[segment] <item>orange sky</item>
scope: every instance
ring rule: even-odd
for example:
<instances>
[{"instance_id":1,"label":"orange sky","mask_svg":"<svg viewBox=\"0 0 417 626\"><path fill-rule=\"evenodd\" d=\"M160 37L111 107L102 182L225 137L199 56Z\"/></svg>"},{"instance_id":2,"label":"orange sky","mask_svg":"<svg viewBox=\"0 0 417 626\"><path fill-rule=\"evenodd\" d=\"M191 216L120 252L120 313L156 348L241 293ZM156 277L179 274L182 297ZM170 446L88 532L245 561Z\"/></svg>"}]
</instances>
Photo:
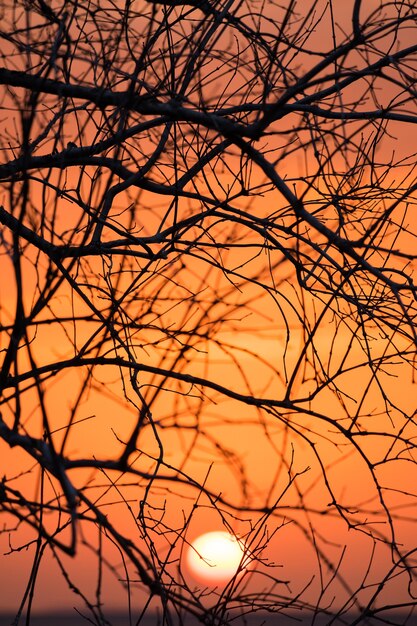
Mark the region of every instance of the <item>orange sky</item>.
<instances>
[{"instance_id":1,"label":"orange sky","mask_svg":"<svg viewBox=\"0 0 417 626\"><path fill-rule=\"evenodd\" d=\"M36 321L44 321L51 314L71 317L89 314L89 302L105 313L113 298L124 293L123 305L114 314L115 323L128 326L132 321L146 328L134 328L130 347L139 363L208 379L236 393L278 400L290 389L289 399L298 402L299 413L284 409L261 412L232 398L223 398L213 388L204 393L186 380L164 382L162 392L153 399L162 379L141 371L138 377L158 430L158 438L148 422L138 440L138 450L130 458L133 468L144 473L155 471L159 449L164 448L164 465L160 472L169 478L154 483L144 508L149 525L148 548L155 549L161 559L167 554L166 578L184 575L194 585L185 565L182 571L183 542L190 542L203 532L227 527L245 537L254 552L264 544L259 572L272 572L289 586L278 583L282 594L295 594L308 587L303 597L314 603L322 590L324 604L336 596L335 605L339 605L364 581L361 602L375 589L372 585L386 575L391 566L391 551L380 541L381 535L390 539L391 531L380 498L382 492L392 510L401 506L395 528L404 550L415 548L415 452L400 440L392 445L392 435L400 431L411 443L416 435L414 422L406 419L415 414L414 347L396 332L384 334L369 318L364 322L370 345L365 344L360 323L348 314L348 304L341 304L339 310L347 315L340 325L332 311L325 313L308 349L301 322L312 329L328 303L328 296L316 299L301 293L290 264L278 251L263 250L261 234L251 234L234 223L217 222L208 234L225 243L221 250L211 249L182 263L172 261L176 254L153 263L149 275L140 273L146 261L133 259L130 265L93 258L70 271L84 290L85 300L64 284ZM45 406L57 451L64 445L64 452L72 459L116 459L135 426L139 409L127 372L122 380L118 366L98 367L73 416L75 422L66 437L76 399L84 387L86 368L72 368L52 377L45 384ZM94 597L99 572L97 559L87 544L97 550L100 538L96 524L82 524L77 557L53 555L47 547L39 572L33 608L36 611L79 606L79 597L69 590L57 559L85 592ZM136 518L148 480L115 472L80 469L69 471L76 487L82 488L119 530L138 545L144 541ZM88 356L94 355L95 332L101 328L98 321L39 324L30 330L31 351L40 366L71 358L84 345ZM16 610L30 573L36 535L24 525L0 535L0 553L15 552L4 558L0 569L1 610ZM174 209L151 193L121 194L111 216L127 227L132 214L117 212L132 205L139 207L136 224L142 235L154 235L159 221L174 222ZM12 488L20 489L29 497L39 498L40 475L28 454L0 441L1 464ZM51 192L42 198L39 192L44 182L33 181L32 204L43 203L48 214L58 207L54 226L64 239L82 213L77 206ZM46 283L46 262L27 248L23 262L25 306L28 311L37 297L39 286ZM10 259L1 257L2 282L0 286L1 324L12 322L16 296ZM22 432L41 438L44 428L35 389L22 393ZM283 203L277 190L235 202L238 208L248 207L254 215L275 216ZM103 599L107 608L127 608L127 592L106 569L103 573ZM305 177L318 166L301 152L288 158L279 168L282 176L298 177L302 171ZM388 139L384 149L390 154L394 144L399 154L413 150L409 126L396 130L397 139ZM120 554L110 540L104 540L103 549L118 577L124 577ZM223 194L232 176L227 170L200 184ZM399 599L405 598L405 574L394 578L386 587ZM198 331L202 335L184 355L181 366L174 363L189 333ZM269 542L257 531L264 514L258 510L278 504L264 526L272 536ZM185 199L175 208L183 218L201 208ZM239 273L259 278L270 285L271 293L265 293L257 283L245 284ZM44 487L46 499L54 500L57 481L47 476ZM397 241L402 250L415 246L415 232L405 234ZM6 402L1 409L4 420L10 426L13 420L14 402ZM119 350L108 336L99 354L117 355ZM340 569L344 581L334 581L328 558L336 565L344 554ZM21 372L30 367L29 353L23 348L18 359ZM187 475L214 494L212 502L197 487L187 484ZM375 376L369 363L385 357L384 370ZM306 198L312 205L320 201L321 188L311 189ZM342 431L355 418L357 428L350 442ZM132 597L138 607L144 600L143 591L133 584ZM257 247L226 250L231 241L243 241ZM46 527L53 533L57 526L56 515L46 515ZM317 28L316 39L330 36L324 20ZM265 178L254 165L252 175L254 184L264 184ZM260 590L267 583L255 575L251 589ZM200 225L186 233L187 238L202 236ZM14 529L15 520L2 513L2 523ZM88 288L87 280L97 279L103 291ZM89 226L86 216L79 230L78 241ZM331 494L344 507L337 515ZM373 479L371 468L383 486L379 493ZM181 468L181 482L172 480L176 468ZM308 185L302 176L298 184L300 194ZM104 190L94 188L93 206ZM248 510L234 512L223 501ZM220 263L235 273L224 276ZM8 333L1 339L1 350L8 344ZM360 428L374 433L361 439ZM88 197L90 178L81 195ZM62 541L70 541L69 532L62 532ZM266 564L277 563L277 570L268 570ZM336 385L322 383L328 375ZM207 270L214 258L220 265ZM270 146L282 139L268 138ZM324 483L322 462L329 485ZM379 3L367 3L367 11ZM141 275L140 284L129 287Z\"/></svg>"}]
</instances>

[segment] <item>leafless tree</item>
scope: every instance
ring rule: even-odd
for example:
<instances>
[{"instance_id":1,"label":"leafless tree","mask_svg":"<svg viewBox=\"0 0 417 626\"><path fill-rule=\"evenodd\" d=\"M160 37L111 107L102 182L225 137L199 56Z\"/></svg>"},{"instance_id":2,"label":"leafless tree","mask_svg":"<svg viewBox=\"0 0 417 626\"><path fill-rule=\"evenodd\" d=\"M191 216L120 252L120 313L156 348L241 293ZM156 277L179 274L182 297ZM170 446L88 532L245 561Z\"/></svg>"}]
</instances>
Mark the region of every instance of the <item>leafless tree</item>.
<instances>
[{"instance_id":1,"label":"leafless tree","mask_svg":"<svg viewBox=\"0 0 417 626\"><path fill-rule=\"evenodd\" d=\"M400 610L403 624L416 605L416 407L414 380L417 338L416 235L417 9L413 0L185 0L5 0L1 5L0 221L1 225L1 504L4 563L26 547L32 560L14 624L24 615L29 625L44 561L49 558L79 599L78 610L94 624L107 624L106 582L109 571L123 591L129 624L138 624L151 611L157 611L161 624L183 624L192 617L206 624L244 623L244 616L261 611L285 616L292 611L313 623L397 623L391 612ZM205 520L238 535L246 550L240 570L225 588L197 588L187 573L183 556L196 528ZM93 594L77 577L78 551L91 549L97 567Z\"/></svg>"}]
</instances>

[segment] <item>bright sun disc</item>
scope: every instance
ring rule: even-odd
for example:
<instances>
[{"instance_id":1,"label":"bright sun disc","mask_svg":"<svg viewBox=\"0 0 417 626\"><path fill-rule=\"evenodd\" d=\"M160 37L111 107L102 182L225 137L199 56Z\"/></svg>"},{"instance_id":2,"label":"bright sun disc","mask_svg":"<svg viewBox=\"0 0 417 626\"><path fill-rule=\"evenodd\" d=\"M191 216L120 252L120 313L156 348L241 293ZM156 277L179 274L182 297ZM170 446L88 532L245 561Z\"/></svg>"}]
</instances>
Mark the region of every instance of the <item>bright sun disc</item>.
<instances>
[{"instance_id":1,"label":"bright sun disc","mask_svg":"<svg viewBox=\"0 0 417 626\"><path fill-rule=\"evenodd\" d=\"M187 563L194 574L202 578L213 580L220 580L231 579L235 574L242 560L243 554L243 545L234 537L226 532L215 531L207 533L199 537L192 542L192 546L187 550Z\"/></svg>"}]
</instances>

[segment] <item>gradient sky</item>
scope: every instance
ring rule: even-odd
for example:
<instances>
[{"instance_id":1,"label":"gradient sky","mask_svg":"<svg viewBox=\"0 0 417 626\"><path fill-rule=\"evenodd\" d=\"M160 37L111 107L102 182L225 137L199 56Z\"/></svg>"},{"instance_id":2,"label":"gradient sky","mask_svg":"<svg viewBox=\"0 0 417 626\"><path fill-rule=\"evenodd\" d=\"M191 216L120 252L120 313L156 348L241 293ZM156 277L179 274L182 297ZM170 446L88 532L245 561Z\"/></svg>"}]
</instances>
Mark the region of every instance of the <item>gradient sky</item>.
<instances>
[{"instance_id":1,"label":"gradient sky","mask_svg":"<svg viewBox=\"0 0 417 626\"><path fill-rule=\"evenodd\" d=\"M191 589L196 583L183 560L185 546L204 532L227 529L245 538L260 571L247 585L252 593L268 586L268 574L275 576L278 593L329 607L365 602L385 578L384 597L407 600L407 575L392 548L394 529L386 512L395 514L395 538L404 553L415 548L415 424L414 343L388 315L400 315L387 296L386 317L375 321L349 302L349 288L368 306L379 287L358 271L336 287L347 296L336 301L319 287L327 279L336 286L342 271L327 278L327 244L323 235L302 224L298 230L300 248L293 248L295 236L282 237L288 258L277 249L267 250L264 233L245 225L242 215L262 217L283 229L294 223L293 210L285 208L280 191L265 182L265 174L254 163L243 165L233 149L195 184L200 192L228 198L241 183L233 177L240 166L252 189L233 200L238 221L207 213L204 223L184 231L186 254L167 247L168 253L149 260L111 255L93 256L68 266L72 289L65 280L28 332L28 349L23 345L18 358L19 372L50 364L81 354L120 357L121 349L90 306L107 315L119 297L111 319L137 362L149 367L137 375L142 395L136 394L134 377L117 365L97 366L89 379L87 366L67 368L43 381L43 416L37 389L22 383L20 433L42 439L47 414L55 448L70 459L117 459L135 427L143 397L151 407L153 422L147 416L130 463L140 476L105 469L82 468L69 470L72 479L116 528L155 559L165 560L165 580L185 580ZM34 612L81 605L80 595L71 590L66 577L93 599L100 580L101 598L107 608L126 609L129 593L137 607L147 598L130 564L125 564L117 547L96 522L81 522L77 555L73 559L45 545L32 602ZM335 171L323 174L311 150L301 147L311 129L296 127L295 121L276 121L273 136L262 139L264 152L276 150L276 171L293 187L316 218L332 227L338 217L335 207L325 205L327 191L349 170L342 188L347 218L356 211L345 231L356 235L368 225L369 213L381 210L382 199L367 204L364 190L373 191L373 172L365 164L356 177L350 170L355 155L336 151L332 161ZM25 225L54 242L65 241L76 228L73 241L78 245L93 222L76 194L96 208L105 197L106 181L92 178L93 166L63 174L55 172L46 180L33 175ZM122 230L137 230L157 250L169 244L156 238L161 221L167 229L207 208L186 197L170 205L171 197L132 188L118 195L108 218ZM35 531L3 512L0 553L7 553L0 568L1 610L15 610L28 583L37 543ZM0 457L7 484L31 498L55 505L62 488L50 474L42 476L29 454L0 440ZM412 177L413 159L400 161L415 148L410 124L392 123L392 133L377 147L375 163L387 168L379 183L405 188ZM153 175L158 182L175 179L199 141L209 146L217 140L213 130L188 141L185 125L178 124ZM307 71L318 45L329 50L351 24L352 1L335 5L337 30L331 33L329 10L317 24L300 62L292 61L297 72ZM28 312L48 281L46 257L25 244L21 249L24 307ZM0 284L2 351L7 347L17 302L7 235L3 243ZM401 202L393 212L391 226L379 242L414 254L415 234L412 215ZM57 149L65 152L68 140L95 142L95 127L83 110L65 122ZM141 144L128 143L124 155L128 164L140 164L157 145L159 136L150 131ZM386 267L388 253L381 253L379 264L395 276L400 264L412 275L413 267L401 257ZM376 106L391 100L398 86L384 81ZM239 400L239 394L272 400L265 410ZM14 420L14 398L3 402L2 417L10 427ZM50 533L57 531L58 515L45 511L43 522ZM292 262L296 250L305 263L305 274L296 276ZM182 146L176 168L168 161L176 141ZM321 153L334 149L338 142L325 134ZM395 45L410 45L416 31L409 29ZM141 510L149 526L145 538L137 516ZM362 19L380 4L374 0L363 7ZM10 212L13 198L4 191L1 201ZM200 377L212 381L203 392L194 381ZM222 76L216 82L203 84L206 90L222 87ZM63 543L70 542L69 527L58 534ZM39 129L47 126L48 110L39 117ZM67 198L47 186L66 186ZM302 279L316 292L314 297L299 285ZM286 148L285 123L295 152ZM375 128L367 122L363 131L370 138ZM227 87L238 91L243 75ZM48 155L52 144L45 141L40 151ZM110 567L99 568L99 551ZM119 580L133 577L129 591ZM102 237L108 241L116 235L108 228ZM287 394L287 407L273 408ZM334 262L346 262L340 252L334 252ZM392 42L383 39L377 45L390 49ZM352 125L357 144L362 132ZM45 223L39 221L39 206L44 211ZM160 366L168 376L150 371ZM363 55L357 54L354 62L365 63ZM84 503L80 512L92 517ZM11 123L2 121L2 134ZM350 184L359 196L345 190ZM185 350L190 335L194 343Z\"/></svg>"}]
</instances>

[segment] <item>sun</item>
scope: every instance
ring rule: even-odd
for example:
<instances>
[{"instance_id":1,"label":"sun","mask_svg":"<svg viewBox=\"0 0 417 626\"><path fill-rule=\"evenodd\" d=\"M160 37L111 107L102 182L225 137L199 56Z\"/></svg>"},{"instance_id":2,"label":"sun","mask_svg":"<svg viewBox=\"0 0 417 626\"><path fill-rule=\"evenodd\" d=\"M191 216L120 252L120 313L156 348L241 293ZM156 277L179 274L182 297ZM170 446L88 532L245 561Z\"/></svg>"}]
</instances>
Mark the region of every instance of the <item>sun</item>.
<instances>
[{"instance_id":1,"label":"sun","mask_svg":"<svg viewBox=\"0 0 417 626\"><path fill-rule=\"evenodd\" d=\"M193 574L199 578L214 581L222 581L229 580L235 575L244 555L244 546L242 542L227 532L216 531L206 533L196 538L188 549L186 557L187 563Z\"/></svg>"}]
</instances>

